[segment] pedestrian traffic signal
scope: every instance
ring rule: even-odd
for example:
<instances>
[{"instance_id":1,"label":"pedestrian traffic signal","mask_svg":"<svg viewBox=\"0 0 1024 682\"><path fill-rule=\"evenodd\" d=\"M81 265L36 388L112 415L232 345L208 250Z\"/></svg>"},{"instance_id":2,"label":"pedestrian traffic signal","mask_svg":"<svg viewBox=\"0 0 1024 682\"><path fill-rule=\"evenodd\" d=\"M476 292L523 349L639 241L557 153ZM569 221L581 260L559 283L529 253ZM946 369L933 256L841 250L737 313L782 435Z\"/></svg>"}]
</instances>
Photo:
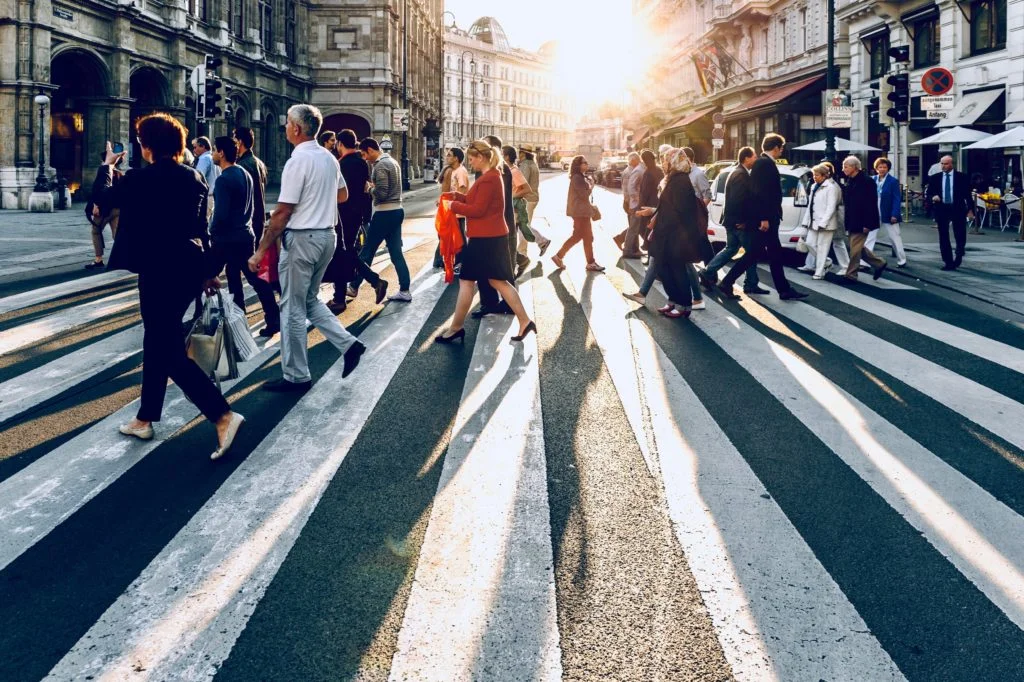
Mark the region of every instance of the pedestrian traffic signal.
<instances>
[{"instance_id":1,"label":"pedestrian traffic signal","mask_svg":"<svg viewBox=\"0 0 1024 682\"><path fill-rule=\"evenodd\" d=\"M906 63L910 61L910 50L909 46L897 46L889 48L889 54L891 61L898 63Z\"/></svg>"},{"instance_id":2,"label":"pedestrian traffic signal","mask_svg":"<svg viewBox=\"0 0 1024 682\"><path fill-rule=\"evenodd\" d=\"M891 104L887 111L888 116L896 123L905 123L909 121L910 115L910 105L909 74L904 72L891 75L885 79L887 83L893 89L888 93L887 98Z\"/></svg>"},{"instance_id":3,"label":"pedestrian traffic signal","mask_svg":"<svg viewBox=\"0 0 1024 682\"><path fill-rule=\"evenodd\" d=\"M220 118L222 111L217 103L222 99L220 92L222 85L216 71L222 64L222 60L212 55L205 55L205 76L202 89L203 99L203 118L207 120Z\"/></svg>"}]
</instances>

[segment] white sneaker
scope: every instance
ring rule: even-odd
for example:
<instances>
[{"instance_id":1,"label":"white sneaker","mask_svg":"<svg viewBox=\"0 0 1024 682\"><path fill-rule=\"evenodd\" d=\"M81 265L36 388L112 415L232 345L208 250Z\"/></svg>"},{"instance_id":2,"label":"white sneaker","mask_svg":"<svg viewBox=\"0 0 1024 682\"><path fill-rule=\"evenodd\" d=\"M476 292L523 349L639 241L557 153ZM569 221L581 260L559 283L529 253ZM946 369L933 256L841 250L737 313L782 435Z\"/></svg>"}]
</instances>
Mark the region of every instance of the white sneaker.
<instances>
[{"instance_id":1,"label":"white sneaker","mask_svg":"<svg viewBox=\"0 0 1024 682\"><path fill-rule=\"evenodd\" d=\"M813 274L812 277L813 280L820 280L824 279L824 275Z\"/></svg>"},{"instance_id":2,"label":"white sneaker","mask_svg":"<svg viewBox=\"0 0 1024 682\"><path fill-rule=\"evenodd\" d=\"M119 426L119 432L124 435L133 436L142 440L151 440L154 436L154 431L151 424L139 428L130 426L130 422Z\"/></svg>"},{"instance_id":3,"label":"white sneaker","mask_svg":"<svg viewBox=\"0 0 1024 682\"><path fill-rule=\"evenodd\" d=\"M810 273L814 272L814 269L805 265L804 266L800 266L796 268L797 270L801 272Z\"/></svg>"},{"instance_id":4,"label":"white sneaker","mask_svg":"<svg viewBox=\"0 0 1024 682\"><path fill-rule=\"evenodd\" d=\"M412 302L412 297L410 291L400 291L393 295L388 297L388 301L403 302Z\"/></svg>"},{"instance_id":5,"label":"white sneaker","mask_svg":"<svg viewBox=\"0 0 1024 682\"><path fill-rule=\"evenodd\" d=\"M699 300L701 301L695 302L691 305L691 310L706 310L706 304L703 300Z\"/></svg>"}]
</instances>

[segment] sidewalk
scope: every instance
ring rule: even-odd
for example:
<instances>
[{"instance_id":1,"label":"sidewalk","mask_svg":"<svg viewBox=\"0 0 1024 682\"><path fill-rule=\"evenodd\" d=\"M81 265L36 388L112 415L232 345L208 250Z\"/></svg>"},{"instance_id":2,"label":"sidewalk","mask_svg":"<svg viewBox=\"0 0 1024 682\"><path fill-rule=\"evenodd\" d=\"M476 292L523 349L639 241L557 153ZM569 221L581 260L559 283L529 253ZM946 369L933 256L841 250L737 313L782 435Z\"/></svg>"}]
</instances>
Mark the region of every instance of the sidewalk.
<instances>
[{"instance_id":1,"label":"sidewalk","mask_svg":"<svg viewBox=\"0 0 1024 682\"><path fill-rule=\"evenodd\" d=\"M965 254L962 266L954 271L943 271L936 226L924 217L917 217L915 222L903 224L901 232L907 251L908 265L903 269L895 268L895 259L890 258L889 241L884 231L879 237L879 253L893 265L889 270L894 275L917 280L979 300L1019 314L1024 313L1024 242L1013 242L1018 235L1016 229L1009 228L1004 232L986 227L984 235L968 234Z\"/></svg>"}]
</instances>

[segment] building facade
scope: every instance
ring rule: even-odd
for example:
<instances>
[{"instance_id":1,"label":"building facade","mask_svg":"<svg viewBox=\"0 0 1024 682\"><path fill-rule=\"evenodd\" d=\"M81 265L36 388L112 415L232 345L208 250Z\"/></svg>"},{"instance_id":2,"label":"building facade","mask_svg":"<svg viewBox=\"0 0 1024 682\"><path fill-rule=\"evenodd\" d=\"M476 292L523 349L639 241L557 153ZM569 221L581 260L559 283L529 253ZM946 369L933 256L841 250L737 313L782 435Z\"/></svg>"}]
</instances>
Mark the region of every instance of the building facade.
<instances>
[{"instance_id":1,"label":"building facade","mask_svg":"<svg viewBox=\"0 0 1024 682\"><path fill-rule=\"evenodd\" d=\"M463 145L486 134L496 134L506 143L516 145L529 144L540 150L552 152L558 149L572 149L575 122L573 101L557 91L554 73L555 45L549 43L536 52L513 48L499 23L491 17L483 17L475 22L467 32L451 25L445 32L444 67L444 146Z\"/></svg>"},{"instance_id":2,"label":"building facade","mask_svg":"<svg viewBox=\"0 0 1024 682\"><path fill-rule=\"evenodd\" d=\"M421 177L428 158L438 158L442 92L441 64L443 45L443 0L384 0L377 2L362 0L313 0L309 5L311 65L314 84L313 101L325 113L325 128L330 130L353 129L359 138L372 135L380 139L387 134L392 140L396 160L402 154L402 134L394 130L393 111L405 108L410 110L408 137L411 177ZM409 106L403 106L405 95Z\"/></svg>"},{"instance_id":3,"label":"building facade","mask_svg":"<svg viewBox=\"0 0 1024 682\"><path fill-rule=\"evenodd\" d=\"M86 197L106 141L121 142L129 151L129 163L135 167L142 162L132 123L152 111L167 111L181 119L192 134L226 135L231 124L249 125L256 130L256 151L267 163L274 180L290 152L283 134L284 115L290 105L309 100L313 84L310 63L307 5L300 0L0 0L0 207L25 209L36 178L41 140L49 177L63 177L78 199ZM187 80L193 67L203 62L206 53L222 58L221 80L229 87L233 121L219 120L199 128L196 123L193 95ZM32 100L41 92L51 97L51 105L41 112Z\"/></svg>"}]
</instances>

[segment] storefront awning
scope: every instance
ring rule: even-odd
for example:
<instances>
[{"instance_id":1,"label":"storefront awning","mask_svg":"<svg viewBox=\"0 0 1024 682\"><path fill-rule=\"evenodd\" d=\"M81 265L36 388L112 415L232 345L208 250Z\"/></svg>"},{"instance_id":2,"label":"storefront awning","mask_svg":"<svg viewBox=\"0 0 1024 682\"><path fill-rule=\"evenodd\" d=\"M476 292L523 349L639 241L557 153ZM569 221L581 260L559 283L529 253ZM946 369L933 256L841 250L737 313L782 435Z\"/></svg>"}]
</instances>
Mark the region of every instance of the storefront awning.
<instances>
[{"instance_id":1,"label":"storefront awning","mask_svg":"<svg viewBox=\"0 0 1024 682\"><path fill-rule=\"evenodd\" d=\"M702 118L710 114L715 111L716 107L710 107L691 112L668 124L661 132L668 132L673 130L682 129L697 122Z\"/></svg>"},{"instance_id":2,"label":"storefront awning","mask_svg":"<svg viewBox=\"0 0 1024 682\"><path fill-rule=\"evenodd\" d=\"M737 108L726 113L727 118L734 119L741 115L755 110L776 105L804 90L823 81L824 75L819 75L778 87L760 95L754 97Z\"/></svg>"},{"instance_id":3,"label":"storefront awning","mask_svg":"<svg viewBox=\"0 0 1024 682\"><path fill-rule=\"evenodd\" d=\"M959 101L947 117L939 121L938 128L949 128L959 126L966 126L974 124L997 99L1003 92L1002 88L970 93L961 96Z\"/></svg>"},{"instance_id":4,"label":"storefront awning","mask_svg":"<svg viewBox=\"0 0 1024 682\"><path fill-rule=\"evenodd\" d=\"M632 138L632 144L637 144L644 140L648 136L651 128L646 126L638 129L634 131Z\"/></svg>"},{"instance_id":5,"label":"storefront awning","mask_svg":"<svg viewBox=\"0 0 1024 682\"><path fill-rule=\"evenodd\" d=\"M1024 123L1024 103L1022 103L1016 107L1004 121L1004 123Z\"/></svg>"}]
</instances>

